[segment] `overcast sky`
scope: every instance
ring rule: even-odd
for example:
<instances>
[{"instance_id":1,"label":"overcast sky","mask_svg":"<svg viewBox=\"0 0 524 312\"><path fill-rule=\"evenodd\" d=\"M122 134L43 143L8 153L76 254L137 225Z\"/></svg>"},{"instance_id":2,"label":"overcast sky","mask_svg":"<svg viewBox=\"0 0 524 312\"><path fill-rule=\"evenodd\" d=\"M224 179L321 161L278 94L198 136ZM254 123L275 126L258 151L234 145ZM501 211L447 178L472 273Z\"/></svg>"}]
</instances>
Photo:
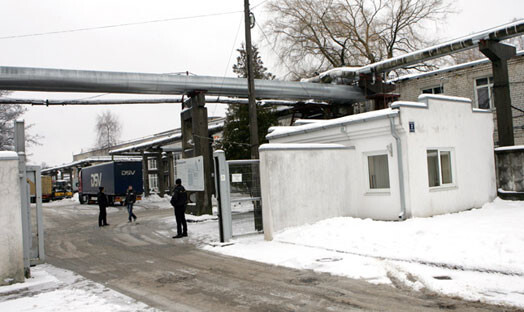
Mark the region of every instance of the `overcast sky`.
<instances>
[{"instance_id":1,"label":"overcast sky","mask_svg":"<svg viewBox=\"0 0 524 312\"><path fill-rule=\"evenodd\" d=\"M188 72L200 75L235 77L231 69L237 55L235 50L243 40L243 0L194 0L190 1L156 0L92 0L88 1L72 0L2 0L0 10L0 66L18 66L163 73ZM42 145L30 148L32 162L56 165L72 161L72 155L92 147L95 142L95 116L105 110L110 110L118 115L123 125L122 140L129 140L180 126L180 104L91 107L29 107L24 117L27 123L34 124L31 133L42 135ZM428 32L435 33L442 39L451 39L509 22L516 18L524 18L524 0L499 0L495 2L488 0L456 0L454 3L457 13L449 16L446 22L429 26ZM13 38L3 38L13 36L136 22L191 16L195 17L162 22L85 31ZM16 92L9 97L28 97L42 99L79 99L95 96L99 94ZM254 29L254 42L262 46L262 57L271 72L278 73L283 71L276 67L277 60L271 49L264 47L263 36ZM262 4L254 10L258 22L262 23L268 18ZM209 105L209 115L224 115L225 105ZM251 0L251 7L257 6L265 0ZM105 95L101 98L124 98L122 95ZM225 13L220 15L202 17L216 13Z\"/></svg>"}]
</instances>

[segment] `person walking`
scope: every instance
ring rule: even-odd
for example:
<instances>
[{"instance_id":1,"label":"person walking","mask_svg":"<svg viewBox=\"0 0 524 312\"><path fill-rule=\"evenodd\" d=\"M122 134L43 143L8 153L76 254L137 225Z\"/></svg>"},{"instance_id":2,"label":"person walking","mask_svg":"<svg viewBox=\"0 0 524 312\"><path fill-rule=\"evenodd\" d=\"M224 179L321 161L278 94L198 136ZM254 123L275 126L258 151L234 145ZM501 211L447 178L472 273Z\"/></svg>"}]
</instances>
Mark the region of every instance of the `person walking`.
<instances>
[{"instance_id":1,"label":"person walking","mask_svg":"<svg viewBox=\"0 0 524 312\"><path fill-rule=\"evenodd\" d=\"M136 223L137 216L133 213L133 205L136 201L136 194L131 185L129 185L128 189L126 192L125 205L127 206L128 214L128 222L131 223L133 218Z\"/></svg>"},{"instance_id":2,"label":"person walking","mask_svg":"<svg viewBox=\"0 0 524 312\"><path fill-rule=\"evenodd\" d=\"M99 191L97 195L97 200L99 207L99 217L98 219L99 227L106 226L108 226L107 219L106 207L108 206L108 201L107 197L104 192L104 187L99 187Z\"/></svg>"},{"instance_id":3,"label":"person walking","mask_svg":"<svg viewBox=\"0 0 524 312\"><path fill-rule=\"evenodd\" d=\"M171 203L174 208L174 212L176 220L177 226L177 235L171 238L181 238L187 236L187 223L185 217L185 213L187 201L187 194L185 189L182 185L181 179L177 179L175 183L176 183L170 203Z\"/></svg>"}]
</instances>

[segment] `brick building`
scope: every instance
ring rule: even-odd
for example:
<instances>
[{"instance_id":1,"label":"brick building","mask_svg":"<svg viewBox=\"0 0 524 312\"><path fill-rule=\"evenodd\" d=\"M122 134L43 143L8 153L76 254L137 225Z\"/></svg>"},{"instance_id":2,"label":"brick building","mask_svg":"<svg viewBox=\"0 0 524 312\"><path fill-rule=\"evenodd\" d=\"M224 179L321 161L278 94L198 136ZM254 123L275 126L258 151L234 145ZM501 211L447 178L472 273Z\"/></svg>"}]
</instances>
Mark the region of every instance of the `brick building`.
<instances>
[{"instance_id":1,"label":"brick building","mask_svg":"<svg viewBox=\"0 0 524 312\"><path fill-rule=\"evenodd\" d=\"M417 101L418 96L423 93L443 94L453 96L464 97L472 99L474 107L493 110L493 117L496 126L495 104L492 91L493 87L492 65L488 58L476 61L462 64L430 72L410 75L398 78L394 81L397 87L395 93L401 94L399 100L408 101ZM517 55L508 61L510 86L512 106L515 145L524 145L524 51L520 51ZM494 141L497 146L498 134L495 126Z\"/></svg>"}]
</instances>

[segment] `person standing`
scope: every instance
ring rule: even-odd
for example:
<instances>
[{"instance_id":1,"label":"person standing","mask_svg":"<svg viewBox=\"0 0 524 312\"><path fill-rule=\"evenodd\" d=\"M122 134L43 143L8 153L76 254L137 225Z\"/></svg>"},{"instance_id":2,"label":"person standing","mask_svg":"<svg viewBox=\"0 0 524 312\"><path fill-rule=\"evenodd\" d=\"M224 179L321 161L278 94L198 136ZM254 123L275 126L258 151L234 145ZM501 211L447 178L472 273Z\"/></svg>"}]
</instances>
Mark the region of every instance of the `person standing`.
<instances>
[{"instance_id":1,"label":"person standing","mask_svg":"<svg viewBox=\"0 0 524 312\"><path fill-rule=\"evenodd\" d=\"M107 197L104 192L104 187L99 187L99 191L97 195L97 200L99 207L99 220L98 218L99 227L106 226L108 226L107 219L106 207L108 206L108 201Z\"/></svg>"},{"instance_id":2,"label":"person standing","mask_svg":"<svg viewBox=\"0 0 524 312\"><path fill-rule=\"evenodd\" d=\"M179 238L187 236L187 223L185 217L185 213L187 201L187 193L185 189L182 185L181 179L177 179L175 183L176 183L171 200L171 203L174 208L174 212L176 220L177 226L177 235L171 238Z\"/></svg>"},{"instance_id":3,"label":"person standing","mask_svg":"<svg viewBox=\"0 0 524 312\"><path fill-rule=\"evenodd\" d=\"M128 214L128 222L132 222L132 219L136 220L135 221L135 223L137 218L136 216L133 212L133 205L136 201L136 194L133 189L133 188L130 184L126 192L125 205L127 206Z\"/></svg>"}]
</instances>

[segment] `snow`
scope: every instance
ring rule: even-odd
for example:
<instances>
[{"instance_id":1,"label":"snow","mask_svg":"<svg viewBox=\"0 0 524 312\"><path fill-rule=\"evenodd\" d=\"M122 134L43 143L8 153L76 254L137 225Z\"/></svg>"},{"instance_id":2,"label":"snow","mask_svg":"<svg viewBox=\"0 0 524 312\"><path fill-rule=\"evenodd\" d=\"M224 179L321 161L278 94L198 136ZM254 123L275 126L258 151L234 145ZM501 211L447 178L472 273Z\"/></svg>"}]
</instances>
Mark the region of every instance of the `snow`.
<instances>
[{"instance_id":1,"label":"snow","mask_svg":"<svg viewBox=\"0 0 524 312\"><path fill-rule=\"evenodd\" d=\"M372 283L408 286L414 290L424 290L450 296L456 296L470 300L524 307L524 229L524 203L497 199L479 209L427 218L415 218L400 222L388 222L346 217L327 219L313 224L287 229L276 234L274 240L269 242L258 236L237 239L233 245L222 247L204 246L207 250L267 263L300 269L311 269L316 271L365 280Z\"/></svg>"},{"instance_id":2,"label":"snow","mask_svg":"<svg viewBox=\"0 0 524 312\"><path fill-rule=\"evenodd\" d=\"M152 194L149 196L145 197L145 196L139 201L134 205L137 206L147 208L169 209L173 208L171 204L170 205L171 196L165 194L163 198L156 194Z\"/></svg>"},{"instance_id":3,"label":"snow","mask_svg":"<svg viewBox=\"0 0 524 312\"><path fill-rule=\"evenodd\" d=\"M269 140L298 133L308 132L327 128L345 125L357 122L365 121L371 119L381 118L385 118L391 115L397 115L398 111L389 108L385 109L379 110L353 115L351 115L339 118L307 124L302 125L298 126L276 127L271 127L269 130L269 134L265 137Z\"/></svg>"},{"instance_id":4,"label":"snow","mask_svg":"<svg viewBox=\"0 0 524 312\"><path fill-rule=\"evenodd\" d=\"M339 144L333 144L311 143L272 143L270 144L264 144L260 146L259 150L263 151L264 150L301 150L308 149L306 150L315 149L345 149L349 147Z\"/></svg>"},{"instance_id":5,"label":"snow","mask_svg":"<svg viewBox=\"0 0 524 312\"><path fill-rule=\"evenodd\" d=\"M451 96L439 94L420 94L418 98L419 101L423 101L426 99L433 99L447 101L458 102L471 103L471 99L463 97Z\"/></svg>"},{"instance_id":6,"label":"snow","mask_svg":"<svg viewBox=\"0 0 524 312\"><path fill-rule=\"evenodd\" d=\"M495 148L495 151L499 152L500 151L509 151L520 150L524 150L524 145L517 145L515 146L507 146L503 147Z\"/></svg>"},{"instance_id":7,"label":"snow","mask_svg":"<svg viewBox=\"0 0 524 312\"><path fill-rule=\"evenodd\" d=\"M17 159L18 159L18 154L16 152L12 151L0 151L0 159L8 160Z\"/></svg>"},{"instance_id":8,"label":"snow","mask_svg":"<svg viewBox=\"0 0 524 312\"><path fill-rule=\"evenodd\" d=\"M48 264L44 264L31 268L31 278L26 280L26 282L0 287L0 311L42 311L46 312L77 311L153 311L157 310L102 285L86 279L70 271L60 269Z\"/></svg>"}]
</instances>

